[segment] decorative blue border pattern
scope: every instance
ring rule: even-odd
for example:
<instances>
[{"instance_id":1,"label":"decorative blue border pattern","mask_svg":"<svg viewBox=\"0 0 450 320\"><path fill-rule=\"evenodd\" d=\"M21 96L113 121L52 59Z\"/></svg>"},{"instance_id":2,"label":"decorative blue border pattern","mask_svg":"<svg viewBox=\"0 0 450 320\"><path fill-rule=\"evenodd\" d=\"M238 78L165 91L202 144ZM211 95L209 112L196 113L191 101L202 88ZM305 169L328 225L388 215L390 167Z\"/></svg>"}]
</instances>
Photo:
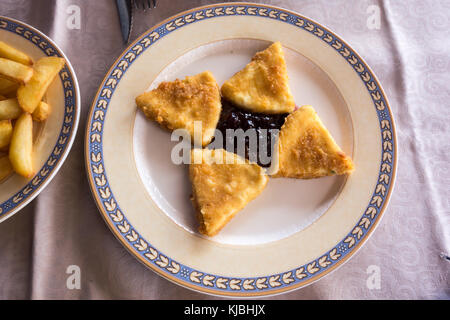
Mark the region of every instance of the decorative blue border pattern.
<instances>
[{"instance_id":1,"label":"decorative blue border pattern","mask_svg":"<svg viewBox=\"0 0 450 320\"><path fill-rule=\"evenodd\" d=\"M77 118L76 113L77 99L73 76L66 64L58 75L63 85L65 100L64 121L56 143L51 153L46 162L28 184L6 201L0 204L0 218L10 213L34 195L49 178L57 167L64 155L70 143L71 137L74 133ZM48 56L62 56L59 50L41 34L16 21L4 17L0 17L0 29L6 30L24 38L37 47Z\"/></svg>"},{"instance_id":2,"label":"decorative blue border pattern","mask_svg":"<svg viewBox=\"0 0 450 320\"><path fill-rule=\"evenodd\" d=\"M87 169L92 177L93 191L97 196L99 208L107 213L106 217L116 229L125 242L139 255L162 274L179 280L180 283L202 290L207 289L218 294L232 292L244 295L264 291L269 295L271 290L299 286L333 267L353 251L374 226L387 199L392 183L395 161L395 147L393 124L387 102L379 85L370 71L355 52L336 36L316 23L297 14L280 9L252 4L231 4L229 5L214 5L187 13L183 13L154 29L149 31L143 36L120 57L107 76L93 104L87 131L89 159ZM172 259L160 252L140 236L126 218L115 199L107 178L104 168L102 145L102 138L105 115L117 85L129 66L146 50L160 39L182 27L204 19L236 15L245 15L277 20L297 27L319 38L329 45L350 64L366 86L371 96L379 119L382 142L382 160L377 184L369 204L359 221L343 240L330 250L310 263L282 273L252 278L232 278L209 274L203 271L195 270Z\"/></svg>"}]
</instances>

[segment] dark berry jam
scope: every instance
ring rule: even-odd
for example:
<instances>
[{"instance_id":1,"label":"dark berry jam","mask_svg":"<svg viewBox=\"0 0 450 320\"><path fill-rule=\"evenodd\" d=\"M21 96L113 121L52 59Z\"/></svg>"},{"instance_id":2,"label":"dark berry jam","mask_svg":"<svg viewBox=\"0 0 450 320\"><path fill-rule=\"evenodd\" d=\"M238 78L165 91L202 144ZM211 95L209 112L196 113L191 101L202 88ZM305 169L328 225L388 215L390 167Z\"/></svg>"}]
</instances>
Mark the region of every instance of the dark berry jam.
<instances>
[{"instance_id":1,"label":"dark berry jam","mask_svg":"<svg viewBox=\"0 0 450 320\"><path fill-rule=\"evenodd\" d=\"M250 112L240 108L227 100L222 99L222 109L217 128L222 135L223 148L230 152L234 152L251 160L256 162L263 167L269 167L271 162L270 158L272 153L272 148L279 131L285 120L287 113L283 114L267 114ZM243 138L238 135L228 136L228 145L227 143L227 129L231 129L235 130L240 129L247 133ZM244 150L238 150L239 140L245 140L245 145ZM216 134L213 143L217 143L218 136ZM265 150L259 150L262 146Z\"/></svg>"}]
</instances>

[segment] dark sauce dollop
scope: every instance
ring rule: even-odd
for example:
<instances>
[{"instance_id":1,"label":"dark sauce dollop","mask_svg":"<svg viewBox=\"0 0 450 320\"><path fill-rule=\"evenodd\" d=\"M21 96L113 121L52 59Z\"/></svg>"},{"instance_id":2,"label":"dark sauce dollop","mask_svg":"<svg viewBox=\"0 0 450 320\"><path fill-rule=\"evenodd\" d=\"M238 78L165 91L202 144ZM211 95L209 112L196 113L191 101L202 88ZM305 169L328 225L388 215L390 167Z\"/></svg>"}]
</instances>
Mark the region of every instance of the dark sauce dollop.
<instances>
[{"instance_id":1,"label":"dark sauce dollop","mask_svg":"<svg viewBox=\"0 0 450 320\"><path fill-rule=\"evenodd\" d=\"M230 152L236 153L251 160L255 160L260 165L264 167L269 167L271 163L269 158L269 162L261 156L265 154L270 158L272 153L272 148L275 142L278 132L283 124L288 113L282 114L267 114L251 112L238 107L226 99L222 99L222 109L218 123L217 128L222 134L222 138L223 148ZM234 130L241 129L245 131L249 129L255 129L256 134L257 144L250 148L250 140L248 136L244 137L245 141L245 154L241 154L238 149L238 139L234 136L234 147L231 142L227 143L226 129L232 129ZM266 149L259 151L264 142L266 143ZM215 135L213 143L218 141L219 136Z\"/></svg>"}]
</instances>

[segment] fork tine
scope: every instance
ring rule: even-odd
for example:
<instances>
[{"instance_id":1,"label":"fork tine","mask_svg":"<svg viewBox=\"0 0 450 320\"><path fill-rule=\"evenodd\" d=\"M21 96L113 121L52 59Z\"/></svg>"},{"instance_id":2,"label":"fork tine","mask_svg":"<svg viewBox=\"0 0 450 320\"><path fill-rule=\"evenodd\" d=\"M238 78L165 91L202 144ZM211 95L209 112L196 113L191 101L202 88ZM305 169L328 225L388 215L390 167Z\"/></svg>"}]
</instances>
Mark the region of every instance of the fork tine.
<instances>
[{"instance_id":1,"label":"fork tine","mask_svg":"<svg viewBox=\"0 0 450 320\"><path fill-rule=\"evenodd\" d=\"M136 9L138 10L142 10L145 11L146 9L146 5L144 0L134 0Z\"/></svg>"},{"instance_id":2,"label":"fork tine","mask_svg":"<svg viewBox=\"0 0 450 320\"><path fill-rule=\"evenodd\" d=\"M134 5L137 10L142 10L145 12L148 8L149 10L156 7L157 1L155 0L133 0Z\"/></svg>"}]
</instances>

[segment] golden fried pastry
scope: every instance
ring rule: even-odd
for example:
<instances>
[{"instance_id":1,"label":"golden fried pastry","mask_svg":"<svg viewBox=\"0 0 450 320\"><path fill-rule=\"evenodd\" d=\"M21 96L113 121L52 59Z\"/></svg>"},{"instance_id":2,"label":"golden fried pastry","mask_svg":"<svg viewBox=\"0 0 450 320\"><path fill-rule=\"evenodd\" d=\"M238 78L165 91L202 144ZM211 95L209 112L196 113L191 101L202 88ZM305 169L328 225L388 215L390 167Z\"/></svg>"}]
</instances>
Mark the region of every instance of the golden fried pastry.
<instances>
[{"instance_id":1,"label":"golden fried pastry","mask_svg":"<svg viewBox=\"0 0 450 320\"><path fill-rule=\"evenodd\" d=\"M259 195L267 184L268 179L264 172L263 168L233 153L229 153L223 149L209 150L211 149L194 149L191 153L191 163L189 169L189 174L193 189L192 201L197 213L197 218L200 223L199 232L208 236L213 236L219 232L237 212L244 208L248 203ZM196 159L200 159L202 163L197 163Z\"/></svg>"},{"instance_id":2,"label":"golden fried pastry","mask_svg":"<svg viewBox=\"0 0 450 320\"><path fill-rule=\"evenodd\" d=\"M349 173L354 170L354 165L352 161L339 147L321 121L312 106L303 106L286 118L285 122L280 131L278 143L279 156L278 163L278 171L272 176L277 177L286 177L306 179L332 175L337 175Z\"/></svg>"},{"instance_id":3,"label":"golden fried pastry","mask_svg":"<svg viewBox=\"0 0 450 320\"><path fill-rule=\"evenodd\" d=\"M156 89L139 95L136 99L137 106L143 111L147 118L156 121L162 126L170 130L181 129L186 129L193 139L202 141L195 141L200 145L204 146L211 142L221 111L221 104L219 88L211 72L207 71L193 76L189 76L182 80L178 79L172 82L162 82ZM201 137L194 137L194 121L201 121Z\"/></svg>"},{"instance_id":4,"label":"golden fried pastry","mask_svg":"<svg viewBox=\"0 0 450 320\"><path fill-rule=\"evenodd\" d=\"M282 48L280 42L276 42L263 51L256 53L252 60L245 68L238 72L223 84L221 91L222 95L227 99L241 107L250 111L255 112L272 114L281 113L288 113L293 111L295 107L294 100L289 87L286 65Z\"/></svg>"}]
</instances>

